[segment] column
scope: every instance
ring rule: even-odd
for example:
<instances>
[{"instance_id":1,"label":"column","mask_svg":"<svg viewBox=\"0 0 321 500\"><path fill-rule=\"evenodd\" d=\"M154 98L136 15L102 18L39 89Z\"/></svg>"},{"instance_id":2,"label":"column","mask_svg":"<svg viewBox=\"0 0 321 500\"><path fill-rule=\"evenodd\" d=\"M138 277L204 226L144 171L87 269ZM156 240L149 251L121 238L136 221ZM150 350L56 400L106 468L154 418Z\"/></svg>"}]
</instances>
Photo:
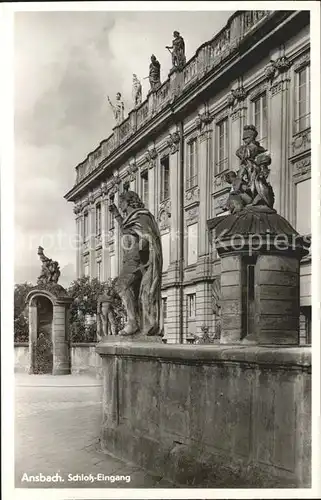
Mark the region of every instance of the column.
<instances>
[{"instance_id":1,"label":"column","mask_svg":"<svg viewBox=\"0 0 321 500\"><path fill-rule=\"evenodd\" d=\"M180 312L179 309L180 293L179 288L173 287L166 290L167 298L167 310L166 331L166 335L167 343L179 343L180 340L179 335L179 316Z\"/></svg>"},{"instance_id":2,"label":"column","mask_svg":"<svg viewBox=\"0 0 321 500\"><path fill-rule=\"evenodd\" d=\"M96 240L95 235L96 231L95 224L95 206L94 204L90 204L88 211L89 213L88 218L89 216L89 275L91 279L95 278L96 276Z\"/></svg>"},{"instance_id":3,"label":"column","mask_svg":"<svg viewBox=\"0 0 321 500\"><path fill-rule=\"evenodd\" d=\"M212 126L200 134L199 139L198 175L198 180L200 192L199 197L200 202L199 207L198 253L199 257L208 256L209 250L209 242L207 222L210 216L211 176L210 154L211 142Z\"/></svg>"},{"instance_id":4,"label":"column","mask_svg":"<svg viewBox=\"0 0 321 500\"><path fill-rule=\"evenodd\" d=\"M149 209L153 215L157 218L156 207L156 192L155 171L155 167L153 163L151 163L149 168L148 171L148 186L149 194L148 199Z\"/></svg>"},{"instance_id":5,"label":"column","mask_svg":"<svg viewBox=\"0 0 321 500\"><path fill-rule=\"evenodd\" d=\"M270 89L269 110L269 114L270 118L269 123L270 127L269 134L270 139L269 144L269 149L271 153L272 161L270 172L269 180L273 188L275 196L275 202L274 207L280 215L284 217L291 222L292 216L290 208L290 190L292 185L289 172L288 157L288 146L289 100L289 80L286 73L277 77L274 81Z\"/></svg>"},{"instance_id":6,"label":"column","mask_svg":"<svg viewBox=\"0 0 321 500\"><path fill-rule=\"evenodd\" d=\"M80 212L76 217L76 277L79 278L81 277L83 272L82 265L82 247L83 243L82 226L82 215Z\"/></svg>"},{"instance_id":7,"label":"column","mask_svg":"<svg viewBox=\"0 0 321 500\"><path fill-rule=\"evenodd\" d=\"M118 276L120 271L120 267L121 247L120 248L121 241L121 237L118 223L115 220L114 241L114 246L115 262L116 276ZM115 189L114 202L118 208L119 205L119 194L118 187L116 191Z\"/></svg>"},{"instance_id":8,"label":"column","mask_svg":"<svg viewBox=\"0 0 321 500\"><path fill-rule=\"evenodd\" d=\"M109 254L108 245L108 200L106 196L103 196L101 202L101 226L102 248L102 268L101 272L102 276L102 281L106 281L110 276Z\"/></svg>"},{"instance_id":9,"label":"column","mask_svg":"<svg viewBox=\"0 0 321 500\"><path fill-rule=\"evenodd\" d=\"M180 199L180 183L184 181L181 179L179 162L180 158L179 150L177 147L177 151L169 156L170 182L171 215L171 237L170 260L170 264L178 263L179 259L179 253L180 237L184 237L180 234L180 206L182 201Z\"/></svg>"},{"instance_id":10,"label":"column","mask_svg":"<svg viewBox=\"0 0 321 500\"><path fill-rule=\"evenodd\" d=\"M37 310L36 299L31 299L29 306L29 346L30 364L29 373L34 373L35 363L35 353L34 344L37 340Z\"/></svg>"}]
</instances>

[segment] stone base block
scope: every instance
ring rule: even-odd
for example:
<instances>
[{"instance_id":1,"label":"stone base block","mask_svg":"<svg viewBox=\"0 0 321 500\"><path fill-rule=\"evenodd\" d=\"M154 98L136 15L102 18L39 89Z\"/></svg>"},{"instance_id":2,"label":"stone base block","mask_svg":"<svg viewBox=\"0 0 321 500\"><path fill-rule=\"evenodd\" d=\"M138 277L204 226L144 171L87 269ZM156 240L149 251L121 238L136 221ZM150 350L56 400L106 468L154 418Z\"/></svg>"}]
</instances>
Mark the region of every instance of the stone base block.
<instances>
[{"instance_id":1,"label":"stone base block","mask_svg":"<svg viewBox=\"0 0 321 500\"><path fill-rule=\"evenodd\" d=\"M165 345L149 342L105 342L97 345L96 350L102 358L103 388L101 443L104 450L120 458L134 463L181 486L202 487L243 488L310 487L311 481L311 352L310 348L286 347L269 348L249 345L228 346L206 345Z\"/></svg>"},{"instance_id":2,"label":"stone base block","mask_svg":"<svg viewBox=\"0 0 321 500\"><path fill-rule=\"evenodd\" d=\"M171 439L154 440L148 433L142 434L134 431L130 432L124 424L114 428L105 428L102 433L102 450L113 455L118 458L127 460L138 465L156 475L163 476L177 484L185 487L206 488L294 488L298 486L295 476L284 477L284 472L279 475L275 474L275 469L261 464L249 463L245 466L243 460L236 457L231 461L231 457L219 452L213 453L203 448L199 448L196 443L184 443Z\"/></svg>"},{"instance_id":3,"label":"stone base block","mask_svg":"<svg viewBox=\"0 0 321 500\"><path fill-rule=\"evenodd\" d=\"M67 375L71 374L71 371L70 367L68 368L59 367L55 368L54 366L52 373L52 375Z\"/></svg>"}]
</instances>

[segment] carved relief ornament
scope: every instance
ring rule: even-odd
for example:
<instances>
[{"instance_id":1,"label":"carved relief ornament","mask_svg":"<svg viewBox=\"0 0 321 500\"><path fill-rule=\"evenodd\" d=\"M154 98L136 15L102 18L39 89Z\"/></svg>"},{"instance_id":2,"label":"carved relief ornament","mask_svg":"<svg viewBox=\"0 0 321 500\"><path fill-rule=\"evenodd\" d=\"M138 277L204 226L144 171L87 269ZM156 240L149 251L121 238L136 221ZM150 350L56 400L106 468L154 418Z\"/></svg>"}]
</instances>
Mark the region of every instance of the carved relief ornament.
<instances>
[{"instance_id":1,"label":"carved relief ornament","mask_svg":"<svg viewBox=\"0 0 321 500\"><path fill-rule=\"evenodd\" d=\"M266 66L264 70L265 77L272 83L275 78L289 70L292 64L292 63L287 56L284 55L275 60L270 60L270 61Z\"/></svg>"},{"instance_id":2,"label":"carved relief ornament","mask_svg":"<svg viewBox=\"0 0 321 500\"><path fill-rule=\"evenodd\" d=\"M179 150L180 136L179 132L177 131L176 131L172 133L167 140L167 145L170 149L170 154L174 154Z\"/></svg>"},{"instance_id":3,"label":"carved relief ornament","mask_svg":"<svg viewBox=\"0 0 321 500\"><path fill-rule=\"evenodd\" d=\"M243 86L240 86L236 89L231 89L231 90L227 97L227 103L229 107L232 107L236 105L236 104L245 100L247 96L247 92L244 88Z\"/></svg>"},{"instance_id":4,"label":"carved relief ornament","mask_svg":"<svg viewBox=\"0 0 321 500\"><path fill-rule=\"evenodd\" d=\"M145 157L146 160L148 164L148 168L150 169L154 167L155 167L156 163L157 154L158 154L155 148L151 148L153 149L147 150Z\"/></svg>"},{"instance_id":5,"label":"carved relief ornament","mask_svg":"<svg viewBox=\"0 0 321 500\"><path fill-rule=\"evenodd\" d=\"M186 212L185 221L186 219L186 224L189 225L197 221L199 217L199 206L197 205L192 208L188 209Z\"/></svg>"},{"instance_id":6,"label":"carved relief ornament","mask_svg":"<svg viewBox=\"0 0 321 500\"><path fill-rule=\"evenodd\" d=\"M111 195L115 194L119 189L119 185L121 181L121 180L117 171L116 173L114 173L113 177L110 182L108 186L108 193Z\"/></svg>"},{"instance_id":7,"label":"carved relief ornament","mask_svg":"<svg viewBox=\"0 0 321 500\"><path fill-rule=\"evenodd\" d=\"M293 174L295 177L299 177L311 172L311 159L310 157L306 157L293 163Z\"/></svg>"},{"instance_id":8,"label":"carved relief ornament","mask_svg":"<svg viewBox=\"0 0 321 500\"><path fill-rule=\"evenodd\" d=\"M202 113L199 112L195 122L197 128L202 132L205 126L210 124L212 121L212 115L208 112L210 111L205 111Z\"/></svg>"},{"instance_id":9,"label":"carved relief ornament","mask_svg":"<svg viewBox=\"0 0 321 500\"><path fill-rule=\"evenodd\" d=\"M159 227L161 231L165 230L170 228L171 208L171 204L169 200L166 201L162 203L161 202L160 208L157 219L158 219Z\"/></svg>"}]
</instances>

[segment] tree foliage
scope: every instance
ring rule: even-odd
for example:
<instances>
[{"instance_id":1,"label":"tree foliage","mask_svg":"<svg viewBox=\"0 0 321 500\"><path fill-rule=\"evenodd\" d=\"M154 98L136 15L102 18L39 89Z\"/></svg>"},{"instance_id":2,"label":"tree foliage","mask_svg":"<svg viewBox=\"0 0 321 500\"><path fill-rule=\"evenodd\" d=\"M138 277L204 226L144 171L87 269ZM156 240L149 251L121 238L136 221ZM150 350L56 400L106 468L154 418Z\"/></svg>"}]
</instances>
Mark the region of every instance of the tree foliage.
<instances>
[{"instance_id":1,"label":"tree foliage","mask_svg":"<svg viewBox=\"0 0 321 500\"><path fill-rule=\"evenodd\" d=\"M30 283L26 282L20 284L16 284L14 288L14 319L18 318L21 314L25 314L26 306L27 308L26 299L28 294L34 286Z\"/></svg>"},{"instance_id":2,"label":"tree foliage","mask_svg":"<svg viewBox=\"0 0 321 500\"><path fill-rule=\"evenodd\" d=\"M114 291L114 284L115 280L110 279L102 283L97 278L83 277L72 282L67 291L69 296L74 299L71 305L69 317L70 338L71 342L93 342L97 340L97 323L96 319L98 300L101 295L108 294ZM15 284L14 295L14 338L15 342L27 342L29 337L28 314L26 300L27 295L34 286L30 283L25 282L20 284ZM115 302L116 316L119 321L119 330L122 326L122 322L121 318L124 313L122 307L120 298L113 292Z\"/></svg>"},{"instance_id":3,"label":"tree foliage","mask_svg":"<svg viewBox=\"0 0 321 500\"><path fill-rule=\"evenodd\" d=\"M107 293L114 287L114 280L110 279L105 282L101 282L95 278L91 279L90 277L82 277L74 281L73 281L68 289L68 295L74 299L71 307L70 316L70 321L73 322L80 316L87 316L85 315L94 316L97 312L98 297L106 293Z\"/></svg>"},{"instance_id":4,"label":"tree foliage","mask_svg":"<svg viewBox=\"0 0 321 500\"><path fill-rule=\"evenodd\" d=\"M31 283L25 282L20 284L16 284L14 288L14 342L28 342L29 336L28 314L27 307L26 299L28 294L33 287Z\"/></svg>"}]
</instances>

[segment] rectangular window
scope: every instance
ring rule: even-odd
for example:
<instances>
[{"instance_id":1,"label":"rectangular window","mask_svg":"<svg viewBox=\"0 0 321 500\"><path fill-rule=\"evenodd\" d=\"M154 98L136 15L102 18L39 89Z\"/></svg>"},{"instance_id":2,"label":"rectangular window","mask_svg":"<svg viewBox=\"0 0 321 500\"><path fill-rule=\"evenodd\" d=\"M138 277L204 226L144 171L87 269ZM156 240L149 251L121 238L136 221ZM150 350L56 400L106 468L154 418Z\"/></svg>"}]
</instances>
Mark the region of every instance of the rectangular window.
<instances>
[{"instance_id":1,"label":"rectangular window","mask_svg":"<svg viewBox=\"0 0 321 500\"><path fill-rule=\"evenodd\" d=\"M186 185L186 189L193 188L191 187L197 186L198 182L198 176L197 153L197 139L193 139L192 141L188 143L187 148L187 162Z\"/></svg>"},{"instance_id":2,"label":"rectangular window","mask_svg":"<svg viewBox=\"0 0 321 500\"><path fill-rule=\"evenodd\" d=\"M162 158L160 163L161 185L161 191L160 195L161 201L168 199L170 195L169 188L170 168L169 167L169 158L167 155L166 157Z\"/></svg>"},{"instance_id":3,"label":"rectangular window","mask_svg":"<svg viewBox=\"0 0 321 500\"><path fill-rule=\"evenodd\" d=\"M310 66L306 66L295 74L295 133L299 132L310 127Z\"/></svg>"},{"instance_id":4,"label":"rectangular window","mask_svg":"<svg viewBox=\"0 0 321 500\"><path fill-rule=\"evenodd\" d=\"M265 92L252 102L253 110L253 121L256 128L258 132L257 141L261 143L264 148L267 148L268 144L268 118L267 99L267 95Z\"/></svg>"},{"instance_id":5,"label":"rectangular window","mask_svg":"<svg viewBox=\"0 0 321 500\"><path fill-rule=\"evenodd\" d=\"M307 179L296 184L296 229L298 233L304 236L307 235L311 235L311 179Z\"/></svg>"},{"instance_id":6,"label":"rectangular window","mask_svg":"<svg viewBox=\"0 0 321 500\"><path fill-rule=\"evenodd\" d=\"M191 265L196 263L197 262L198 254L198 223L194 223L194 224L189 225L187 229L187 265Z\"/></svg>"},{"instance_id":7,"label":"rectangular window","mask_svg":"<svg viewBox=\"0 0 321 500\"><path fill-rule=\"evenodd\" d=\"M223 171L228 168L228 153L229 141L228 120L226 117L225 119L217 123L216 127L217 135L217 147L216 152L217 150L216 167L216 173L219 173Z\"/></svg>"},{"instance_id":8,"label":"rectangular window","mask_svg":"<svg viewBox=\"0 0 321 500\"><path fill-rule=\"evenodd\" d=\"M148 208L149 192L148 175L148 171L146 171L141 174L141 199L144 204L146 208Z\"/></svg>"},{"instance_id":9,"label":"rectangular window","mask_svg":"<svg viewBox=\"0 0 321 500\"><path fill-rule=\"evenodd\" d=\"M109 217L108 222L108 230L114 229L115 223L115 221L114 214L108 210ZM114 196L110 196L110 204L113 204L114 202Z\"/></svg>"},{"instance_id":10,"label":"rectangular window","mask_svg":"<svg viewBox=\"0 0 321 500\"><path fill-rule=\"evenodd\" d=\"M162 307L163 321L166 321L167 317L167 298L162 298Z\"/></svg>"},{"instance_id":11,"label":"rectangular window","mask_svg":"<svg viewBox=\"0 0 321 500\"><path fill-rule=\"evenodd\" d=\"M101 205L100 203L96 205L96 236L100 236L101 234Z\"/></svg>"},{"instance_id":12,"label":"rectangular window","mask_svg":"<svg viewBox=\"0 0 321 500\"><path fill-rule=\"evenodd\" d=\"M195 318L196 314L196 294L194 293L192 294L188 294L187 297L187 306L188 318Z\"/></svg>"},{"instance_id":13,"label":"rectangular window","mask_svg":"<svg viewBox=\"0 0 321 500\"><path fill-rule=\"evenodd\" d=\"M84 213L83 226L83 239L85 243L88 239L89 233L89 216L88 212L86 212Z\"/></svg>"},{"instance_id":14,"label":"rectangular window","mask_svg":"<svg viewBox=\"0 0 321 500\"><path fill-rule=\"evenodd\" d=\"M101 261L97 261L97 277L98 281L101 281L101 268L102 264Z\"/></svg>"}]
</instances>

